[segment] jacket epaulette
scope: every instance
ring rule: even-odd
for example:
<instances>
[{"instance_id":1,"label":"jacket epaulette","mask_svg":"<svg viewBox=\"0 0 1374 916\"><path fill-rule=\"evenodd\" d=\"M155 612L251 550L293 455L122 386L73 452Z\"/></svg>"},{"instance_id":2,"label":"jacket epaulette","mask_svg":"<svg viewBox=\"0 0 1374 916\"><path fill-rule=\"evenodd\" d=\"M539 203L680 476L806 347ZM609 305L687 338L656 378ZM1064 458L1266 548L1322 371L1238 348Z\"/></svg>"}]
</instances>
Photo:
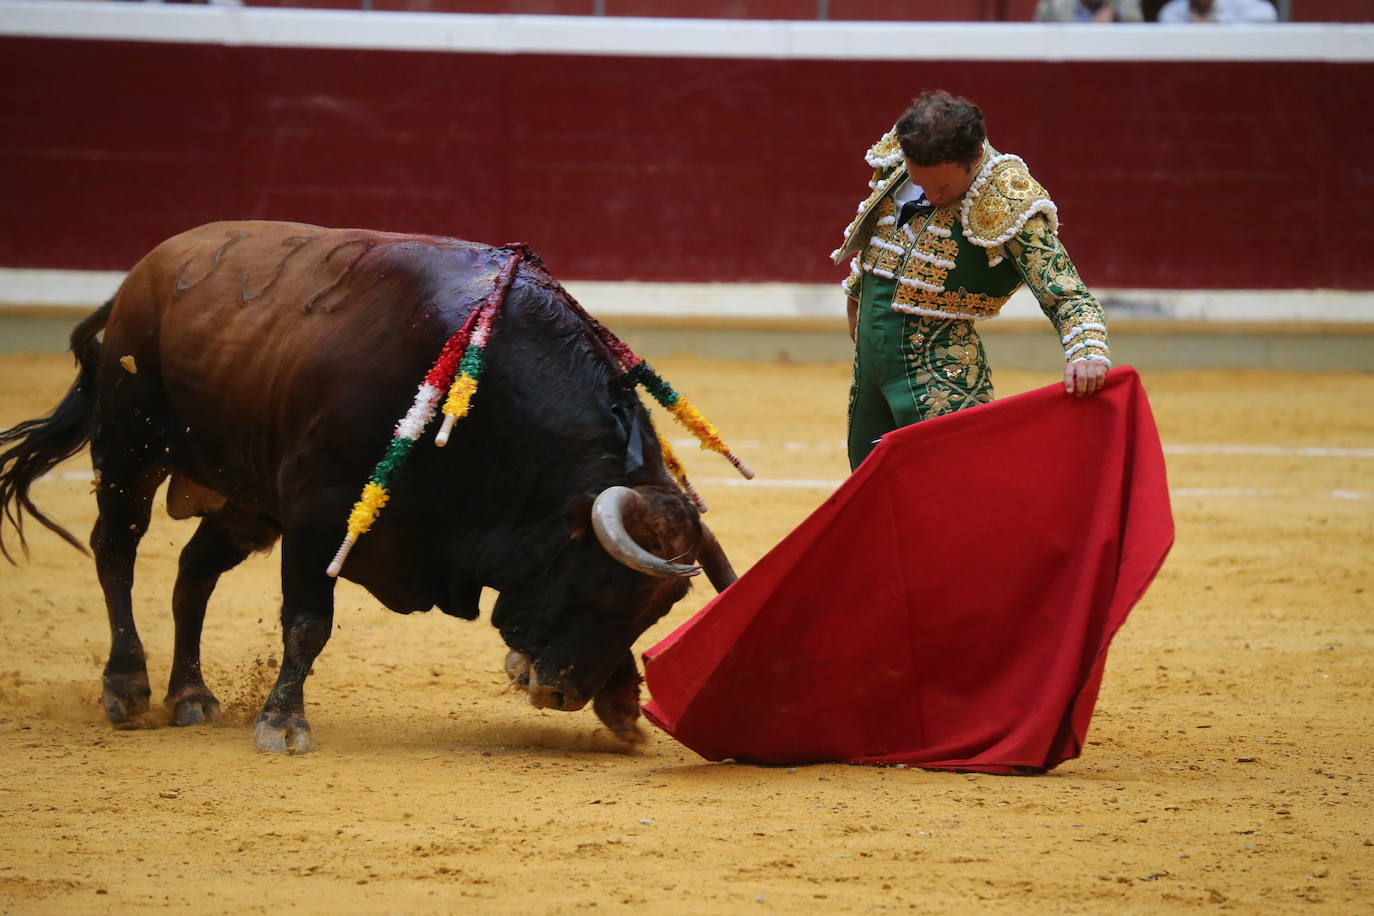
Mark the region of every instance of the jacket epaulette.
<instances>
[{"instance_id":1,"label":"jacket epaulette","mask_svg":"<svg viewBox=\"0 0 1374 916\"><path fill-rule=\"evenodd\" d=\"M961 221L965 237L982 248L999 248L1023 229L1030 218L1039 213L1045 214L1052 231L1057 232L1058 224L1057 209L1044 187L1032 177L1023 160L1011 153L990 157L985 163L966 194L961 206Z\"/></svg>"}]
</instances>

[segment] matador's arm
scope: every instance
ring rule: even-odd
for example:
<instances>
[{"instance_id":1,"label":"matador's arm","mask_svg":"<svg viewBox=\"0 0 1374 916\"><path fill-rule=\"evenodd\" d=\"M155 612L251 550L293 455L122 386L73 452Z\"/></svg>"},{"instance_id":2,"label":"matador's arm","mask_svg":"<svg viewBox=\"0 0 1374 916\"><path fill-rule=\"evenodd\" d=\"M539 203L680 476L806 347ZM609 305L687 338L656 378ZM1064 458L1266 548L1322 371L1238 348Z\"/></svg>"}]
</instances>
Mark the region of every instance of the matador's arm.
<instances>
[{"instance_id":1,"label":"matador's arm","mask_svg":"<svg viewBox=\"0 0 1374 916\"><path fill-rule=\"evenodd\" d=\"M1065 349L1065 361L1094 360L1111 365L1104 314L1100 305L1084 284L1058 237L1043 214L1037 214L1028 220L1022 230L1005 244L1006 250L1039 303L1041 309L1057 329Z\"/></svg>"}]
</instances>

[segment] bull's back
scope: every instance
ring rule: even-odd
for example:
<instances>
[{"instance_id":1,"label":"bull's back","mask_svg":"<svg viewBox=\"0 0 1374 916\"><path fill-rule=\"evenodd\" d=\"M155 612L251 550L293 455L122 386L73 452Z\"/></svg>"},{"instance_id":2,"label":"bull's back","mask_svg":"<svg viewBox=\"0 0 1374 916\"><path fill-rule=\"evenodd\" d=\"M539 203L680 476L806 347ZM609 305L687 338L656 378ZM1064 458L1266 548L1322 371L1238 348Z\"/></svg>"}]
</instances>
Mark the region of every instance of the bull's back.
<instances>
[{"instance_id":1,"label":"bull's back","mask_svg":"<svg viewBox=\"0 0 1374 916\"><path fill-rule=\"evenodd\" d=\"M196 445L222 456L230 474L263 478L318 425L333 423L335 436L346 435L348 422L365 422L383 429L393 418L374 417L415 387L423 370L470 303L484 294L499 266L490 248L456 240L277 222L213 222L162 242L131 271L120 291L106 331L104 361L111 374L118 359L142 368L140 384L159 386L177 423L197 428Z\"/></svg>"}]
</instances>

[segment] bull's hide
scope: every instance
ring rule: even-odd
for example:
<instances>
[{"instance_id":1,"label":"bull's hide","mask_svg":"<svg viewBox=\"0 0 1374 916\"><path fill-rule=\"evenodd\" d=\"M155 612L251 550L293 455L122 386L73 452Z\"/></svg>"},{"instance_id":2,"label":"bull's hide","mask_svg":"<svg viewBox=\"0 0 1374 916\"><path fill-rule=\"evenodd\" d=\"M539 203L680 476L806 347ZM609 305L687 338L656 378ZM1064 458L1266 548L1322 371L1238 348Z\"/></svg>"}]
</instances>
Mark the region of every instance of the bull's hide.
<instances>
[{"instance_id":1,"label":"bull's hide","mask_svg":"<svg viewBox=\"0 0 1374 916\"><path fill-rule=\"evenodd\" d=\"M650 417L626 380L627 351L612 354L605 330L577 305L524 245L497 248L454 239L263 221L211 223L167 239L135 265L112 300L78 326L71 336L79 377L53 414L0 432L0 523L32 517L80 546L75 538L35 508L27 493L32 482L88 443L97 475L98 519L90 540L113 634L101 699L111 724L130 727L148 711L151 691L131 593L136 556L160 482L171 476L168 509L175 518L201 517L181 557L172 602L178 629L165 702L179 726L217 717L220 705L203 678L198 644L207 601L221 573L281 539L282 665L255 726L255 742L266 750L300 752L312 747L302 688L333 627L333 579L326 573L346 532L365 531L341 571L396 612L441 611L473 619L484 587L500 592L490 617L510 649L506 670L535 706L573 711L590 702L603 723L626 738L636 736L638 677L630 646L686 592L698 553L719 557L713 582L728 583L728 564L668 470ZM418 383L483 302L494 309L481 352L481 385L452 441L441 449L415 424L402 447L391 441L398 419L429 397ZM349 510L366 481L356 512L386 508L374 526Z\"/></svg>"}]
</instances>

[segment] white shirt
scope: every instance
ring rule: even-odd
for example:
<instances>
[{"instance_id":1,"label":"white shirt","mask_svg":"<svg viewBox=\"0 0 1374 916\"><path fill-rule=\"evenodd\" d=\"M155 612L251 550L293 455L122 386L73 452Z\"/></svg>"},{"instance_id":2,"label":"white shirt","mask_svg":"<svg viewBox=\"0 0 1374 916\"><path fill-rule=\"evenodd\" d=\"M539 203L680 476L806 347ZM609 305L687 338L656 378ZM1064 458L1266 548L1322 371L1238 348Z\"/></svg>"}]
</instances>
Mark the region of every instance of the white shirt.
<instances>
[{"instance_id":1,"label":"white shirt","mask_svg":"<svg viewBox=\"0 0 1374 916\"><path fill-rule=\"evenodd\" d=\"M908 178L893 192L892 196L896 209L896 213L900 214L903 206L906 202L917 200L924 196L924 188Z\"/></svg>"},{"instance_id":2,"label":"white shirt","mask_svg":"<svg viewBox=\"0 0 1374 916\"><path fill-rule=\"evenodd\" d=\"M1268 23L1277 21L1277 12L1273 4L1265 0L1215 0L1210 11L1203 20L1193 20L1188 0L1170 0L1161 9L1158 15L1158 22L1162 24L1187 24L1199 21L1227 24L1244 23Z\"/></svg>"}]
</instances>

